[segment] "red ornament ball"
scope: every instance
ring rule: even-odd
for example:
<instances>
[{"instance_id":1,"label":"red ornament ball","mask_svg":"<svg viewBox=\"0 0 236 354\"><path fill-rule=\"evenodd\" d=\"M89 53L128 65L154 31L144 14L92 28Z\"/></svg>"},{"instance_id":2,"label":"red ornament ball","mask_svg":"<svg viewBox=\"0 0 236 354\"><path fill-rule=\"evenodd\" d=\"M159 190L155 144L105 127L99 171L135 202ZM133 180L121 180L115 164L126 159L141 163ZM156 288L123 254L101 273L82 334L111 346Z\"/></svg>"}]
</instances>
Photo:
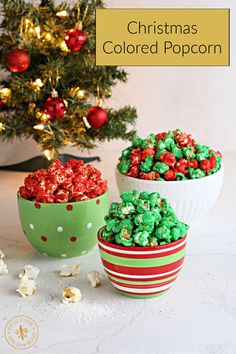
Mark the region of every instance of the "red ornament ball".
<instances>
[{"instance_id":1,"label":"red ornament ball","mask_svg":"<svg viewBox=\"0 0 236 354\"><path fill-rule=\"evenodd\" d=\"M66 107L62 99L61 99L57 97L49 97L46 101L44 111L48 118L52 120L62 118L66 113Z\"/></svg>"},{"instance_id":2,"label":"red ornament ball","mask_svg":"<svg viewBox=\"0 0 236 354\"><path fill-rule=\"evenodd\" d=\"M24 50L19 49L15 49L10 52L7 57L6 64L9 70L15 73L21 73L27 70L30 64L30 57L28 53Z\"/></svg>"},{"instance_id":3,"label":"red ornament ball","mask_svg":"<svg viewBox=\"0 0 236 354\"><path fill-rule=\"evenodd\" d=\"M4 106L4 103L2 99L0 99L0 107Z\"/></svg>"},{"instance_id":4,"label":"red ornament ball","mask_svg":"<svg viewBox=\"0 0 236 354\"><path fill-rule=\"evenodd\" d=\"M73 52L75 52L80 51L87 38L85 33L81 30L75 28L71 28L73 29L68 30L64 38L64 40L68 48Z\"/></svg>"},{"instance_id":5,"label":"red ornament ball","mask_svg":"<svg viewBox=\"0 0 236 354\"><path fill-rule=\"evenodd\" d=\"M102 127L107 123L108 117L107 111L98 106L92 106L94 107L90 107L87 114L87 120L88 122L93 128L98 129Z\"/></svg>"}]
</instances>

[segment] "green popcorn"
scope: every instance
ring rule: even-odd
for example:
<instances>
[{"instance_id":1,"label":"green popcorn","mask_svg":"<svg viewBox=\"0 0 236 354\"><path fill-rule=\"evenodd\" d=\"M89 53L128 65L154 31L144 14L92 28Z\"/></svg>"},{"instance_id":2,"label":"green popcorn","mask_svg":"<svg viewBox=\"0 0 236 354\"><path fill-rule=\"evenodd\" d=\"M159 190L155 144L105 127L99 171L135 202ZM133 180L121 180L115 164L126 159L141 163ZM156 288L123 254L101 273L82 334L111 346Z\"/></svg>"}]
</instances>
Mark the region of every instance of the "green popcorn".
<instances>
[{"instance_id":1,"label":"green popcorn","mask_svg":"<svg viewBox=\"0 0 236 354\"><path fill-rule=\"evenodd\" d=\"M149 200L143 200L139 199L137 200L137 204L136 209L137 207L137 212L142 214L145 213L145 212L150 210L150 204Z\"/></svg>"},{"instance_id":2,"label":"green popcorn","mask_svg":"<svg viewBox=\"0 0 236 354\"><path fill-rule=\"evenodd\" d=\"M158 207L154 207L151 209L155 214L155 222L159 222L158 223L161 221L162 217L160 212L161 212L160 208L157 206Z\"/></svg>"},{"instance_id":3,"label":"green popcorn","mask_svg":"<svg viewBox=\"0 0 236 354\"><path fill-rule=\"evenodd\" d=\"M147 158L142 161L141 160L140 166L140 170L143 172L150 172L151 170L151 168L153 164L152 156L148 156Z\"/></svg>"},{"instance_id":4,"label":"green popcorn","mask_svg":"<svg viewBox=\"0 0 236 354\"><path fill-rule=\"evenodd\" d=\"M135 211L135 205L134 207L133 203L129 202L123 202L121 208L121 212L123 216L133 214Z\"/></svg>"},{"instance_id":5,"label":"green popcorn","mask_svg":"<svg viewBox=\"0 0 236 354\"><path fill-rule=\"evenodd\" d=\"M152 148L156 146L157 145L155 136L154 134L150 134L147 138L142 141L142 148L146 148L148 147Z\"/></svg>"},{"instance_id":6,"label":"green popcorn","mask_svg":"<svg viewBox=\"0 0 236 354\"><path fill-rule=\"evenodd\" d=\"M161 177L156 180L158 181L165 181L165 179Z\"/></svg>"},{"instance_id":7,"label":"green popcorn","mask_svg":"<svg viewBox=\"0 0 236 354\"><path fill-rule=\"evenodd\" d=\"M168 151L164 149L165 150L161 150L157 151L155 155L154 154L154 158L157 162L159 160L159 156L166 153Z\"/></svg>"},{"instance_id":8,"label":"green popcorn","mask_svg":"<svg viewBox=\"0 0 236 354\"><path fill-rule=\"evenodd\" d=\"M120 232L121 228L121 221L117 221L114 225L112 229L113 233L115 234ZM125 220L124 218L123 220Z\"/></svg>"},{"instance_id":9,"label":"green popcorn","mask_svg":"<svg viewBox=\"0 0 236 354\"><path fill-rule=\"evenodd\" d=\"M131 152L130 154L130 148L127 148L122 151L122 155L121 160L128 160L130 156Z\"/></svg>"},{"instance_id":10,"label":"green popcorn","mask_svg":"<svg viewBox=\"0 0 236 354\"><path fill-rule=\"evenodd\" d=\"M135 197L133 193L131 192L122 192L120 198L121 196L122 201L125 202L133 202L133 201Z\"/></svg>"},{"instance_id":11,"label":"green popcorn","mask_svg":"<svg viewBox=\"0 0 236 354\"><path fill-rule=\"evenodd\" d=\"M154 225L154 223L156 220L155 212L151 211L148 211L144 213L142 217L142 222L147 225Z\"/></svg>"},{"instance_id":12,"label":"green popcorn","mask_svg":"<svg viewBox=\"0 0 236 354\"><path fill-rule=\"evenodd\" d=\"M137 135L133 138L132 143L132 147L134 148L138 148L142 146L142 139L138 136Z\"/></svg>"},{"instance_id":13,"label":"green popcorn","mask_svg":"<svg viewBox=\"0 0 236 354\"><path fill-rule=\"evenodd\" d=\"M122 160L117 166L119 171L121 174L125 174L129 172L130 165L130 161Z\"/></svg>"},{"instance_id":14,"label":"green popcorn","mask_svg":"<svg viewBox=\"0 0 236 354\"><path fill-rule=\"evenodd\" d=\"M180 228L176 226L175 228L174 226L171 230L171 239L172 241L176 241L182 237L181 234L182 234Z\"/></svg>"},{"instance_id":15,"label":"green popcorn","mask_svg":"<svg viewBox=\"0 0 236 354\"><path fill-rule=\"evenodd\" d=\"M164 142L161 140L160 139L157 143L158 150L165 150L166 147Z\"/></svg>"},{"instance_id":16,"label":"green popcorn","mask_svg":"<svg viewBox=\"0 0 236 354\"><path fill-rule=\"evenodd\" d=\"M120 223L120 225L121 229L125 229L129 231L133 230L134 226L132 218L125 218L127 219L123 219Z\"/></svg>"},{"instance_id":17,"label":"green popcorn","mask_svg":"<svg viewBox=\"0 0 236 354\"><path fill-rule=\"evenodd\" d=\"M114 235L112 231L108 231L105 227L102 231L102 236L105 241L110 242L114 242Z\"/></svg>"},{"instance_id":18,"label":"green popcorn","mask_svg":"<svg viewBox=\"0 0 236 354\"><path fill-rule=\"evenodd\" d=\"M160 241L159 244L160 246L163 245L170 243L167 241Z\"/></svg>"},{"instance_id":19,"label":"green popcorn","mask_svg":"<svg viewBox=\"0 0 236 354\"><path fill-rule=\"evenodd\" d=\"M170 150L175 146L175 142L173 138L171 137L169 133L168 134L165 138L164 141L165 147L169 150Z\"/></svg>"},{"instance_id":20,"label":"green popcorn","mask_svg":"<svg viewBox=\"0 0 236 354\"><path fill-rule=\"evenodd\" d=\"M139 196L139 199L146 200L149 198L149 193L147 192L141 192Z\"/></svg>"},{"instance_id":21,"label":"green popcorn","mask_svg":"<svg viewBox=\"0 0 236 354\"><path fill-rule=\"evenodd\" d=\"M149 238L150 234L146 231L141 231L143 232L138 232L134 233L134 242L139 245L142 246L147 246L149 243Z\"/></svg>"},{"instance_id":22,"label":"green popcorn","mask_svg":"<svg viewBox=\"0 0 236 354\"><path fill-rule=\"evenodd\" d=\"M180 159L183 158L183 154L181 149L176 146L175 146L173 147L172 147L171 151L175 156L178 161Z\"/></svg>"},{"instance_id":23,"label":"green popcorn","mask_svg":"<svg viewBox=\"0 0 236 354\"><path fill-rule=\"evenodd\" d=\"M196 160L198 161L202 161L209 158L209 147L204 145L196 144L196 149L197 151L196 156Z\"/></svg>"},{"instance_id":24,"label":"green popcorn","mask_svg":"<svg viewBox=\"0 0 236 354\"><path fill-rule=\"evenodd\" d=\"M155 232L155 236L160 240L164 240L168 242L169 243L171 238L170 231L170 230L167 226L163 225L159 227L158 227Z\"/></svg>"},{"instance_id":25,"label":"green popcorn","mask_svg":"<svg viewBox=\"0 0 236 354\"><path fill-rule=\"evenodd\" d=\"M117 223L116 219L111 219L107 221L106 228L107 231L111 231L116 223Z\"/></svg>"},{"instance_id":26,"label":"green popcorn","mask_svg":"<svg viewBox=\"0 0 236 354\"><path fill-rule=\"evenodd\" d=\"M179 172L178 172L176 176L176 180L180 181L181 180L187 180L187 179L184 174L183 174Z\"/></svg>"},{"instance_id":27,"label":"green popcorn","mask_svg":"<svg viewBox=\"0 0 236 354\"><path fill-rule=\"evenodd\" d=\"M163 225L169 228L173 227L175 225L175 221L171 220L171 218L169 218L165 216L165 217L162 218L160 225L163 226Z\"/></svg>"},{"instance_id":28,"label":"green popcorn","mask_svg":"<svg viewBox=\"0 0 236 354\"><path fill-rule=\"evenodd\" d=\"M154 192L150 194L149 195L147 199L149 199L151 207L152 207L156 206L158 201L160 198L160 194L158 192Z\"/></svg>"},{"instance_id":29,"label":"green popcorn","mask_svg":"<svg viewBox=\"0 0 236 354\"><path fill-rule=\"evenodd\" d=\"M205 176L206 176L206 175L205 171L202 170L198 168L199 169L188 168L189 175L191 179L201 178Z\"/></svg>"},{"instance_id":30,"label":"green popcorn","mask_svg":"<svg viewBox=\"0 0 236 354\"><path fill-rule=\"evenodd\" d=\"M160 162L156 162L153 166L153 171L158 172L160 174L162 174L168 171L169 170L169 166L167 164Z\"/></svg>"},{"instance_id":31,"label":"green popcorn","mask_svg":"<svg viewBox=\"0 0 236 354\"><path fill-rule=\"evenodd\" d=\"M121 244L125 246L132 246L133 242L133 240L131 236L131 231L125 230L127 229L122 229L119 233L115 235L115 239L117 244Z\"/></svg>"},{"instance_id":32,"label":"green popcorn","mask_svg":"<svg viewBox=\"0 0 236 354\"><path fill-rule=\"evenodd\" d=\"M137 214L139 215L135 215L134 220L134 224L138 226L142 224L143 220L142 221L143 217L143 214Z\"/></svg>"},{"instance_id":33,"label":"green popcorn","mask_svg":"<svg viewBox=\"0 0 236 354\"><path fill-rule=\"evenodd\" d=\"M153 237L150 237L149 245L152 246L158 246L158 241L156 237L152 236Z\"/></svg>"},{"instance_id":34,"label":"green popcorn","mask_svg":"<svg viewBox=\"0 0 236 354\"><path fill-rule=\"evenodd\" d=\"M148 232L150 234L154 231L155 223L154 221L152 224L143 224L141 225L143 230Z\"/></svg>"},{"instance_id":35,"label":"green popcorn","mask_svg":"<svg viewBox=\"0 0 236 354\"><path fill-rule=\"evenodd\" d=\"M159 199L158 204L158 205L162 212L167 213L168 211L172 211L173 210L168 203L166 199L162 198L164 199Z\"/></svg>"},{"instance_id":36,"label":"green popcorn","mask_svg":"<svg viewBox=\"0 0 236 354\"><path fill-rule=\"evenodd\" d=\"M191 158L195 158L194 147L190 146L186 147L183 147L182 150L184 157L188 160L193 159Z\"/></svg>"},{"instance_id":37,"label":"green popcorn","mask_svg":"<svg viewBox=\"0 0 236 354\"><path fill-rule=\"evenodd\" d=\"M118 215L118 211L121 206L121 204L116 202L112 202L110 207L109 214L110 218L114 218L119 217Z\"/></svg>"}]
</instances>

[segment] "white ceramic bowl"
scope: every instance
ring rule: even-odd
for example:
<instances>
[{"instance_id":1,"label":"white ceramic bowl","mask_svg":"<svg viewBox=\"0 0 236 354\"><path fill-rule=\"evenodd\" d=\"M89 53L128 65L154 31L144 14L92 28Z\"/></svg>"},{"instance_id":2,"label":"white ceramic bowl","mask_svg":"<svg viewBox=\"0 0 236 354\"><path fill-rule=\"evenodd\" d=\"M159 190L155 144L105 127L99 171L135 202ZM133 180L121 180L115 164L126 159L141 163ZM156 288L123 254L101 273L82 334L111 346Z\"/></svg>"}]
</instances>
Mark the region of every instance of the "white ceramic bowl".
<instances>
[{"instance_id":1,"label":"white ceramic bowl","mask_svg":"<svg viewBox=\"0 0 236 354\"><path fill-rule=\"evenodd\" d=\"M205 215L214 205L220 193L223 181L224 173L224 166L222 165L220 170L213 174L199 179L195 179L179 181L155 181L143 180L126 176L122 174L116 169L116 181L120 194L124 191L134 190L152 192L159 192L162 197L166 198L181 221L189 222L196 221Z\"/></svg>"}]
</instances>

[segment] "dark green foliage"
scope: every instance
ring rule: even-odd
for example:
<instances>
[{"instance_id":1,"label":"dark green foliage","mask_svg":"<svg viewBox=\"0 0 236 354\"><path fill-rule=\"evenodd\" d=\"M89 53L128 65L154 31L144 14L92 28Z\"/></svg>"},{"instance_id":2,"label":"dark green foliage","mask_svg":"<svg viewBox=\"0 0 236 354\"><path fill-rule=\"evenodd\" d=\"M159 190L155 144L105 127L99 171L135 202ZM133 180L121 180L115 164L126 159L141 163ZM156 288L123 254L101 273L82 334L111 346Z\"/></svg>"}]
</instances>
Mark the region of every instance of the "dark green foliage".
<instances>
[{"instance_id":1,"label":"dark green foliage","mask_svg":"<svg viewBox=\"0 0 236 354\"><path fill-rule=\"evenodd\" d=\"M95 67L95 7L104 7L101 0L88 1L84 0L79 1L71 7L68 3L64 2L57 6L50 0L26 2L22 0L0 0L2 17L0 41L0 67L5 70L4 80L0 81L0 97L4 101L4 105L0 107L0 121L2 128L0 132L0 139L4 140L16 137L32 137L41 145L42 149L57 150L69 142L80 148L93 148L98 141L109 140L119 138L130 140L135 132L132 128L136 118L136 110L129 106L116 110L108 109L109 117L108 123L101 129L86 128L83 119L89 107L95 105L98 98L105 99L111 97L111 88L119 82L127 82L127 73L122 69L115 67ZM67 114L59 120L42 121L42 115L46 99L51 96L52 89L56 89L59 96L68 102ZM83 30L87 36L87 41L80 51L76 53L62 50L60 46L67 30L74 27L76 23L83 21ZM17 47L29 51L31 62L28 70L20 74L11 73L6 67L6 58L9 52ZM11 88L11 95L5 99L1 92L1 88ZM37 89L33 84L36 79L42 79L43 87ZM35 130L34 126L43 122L46 127L41 131ZM67 10L68 17L58 17L57 12ZM78 89L85 91L84 99L78 98ZM34 30L40 26L40 39Z\"/></svg>"}]
</instances>

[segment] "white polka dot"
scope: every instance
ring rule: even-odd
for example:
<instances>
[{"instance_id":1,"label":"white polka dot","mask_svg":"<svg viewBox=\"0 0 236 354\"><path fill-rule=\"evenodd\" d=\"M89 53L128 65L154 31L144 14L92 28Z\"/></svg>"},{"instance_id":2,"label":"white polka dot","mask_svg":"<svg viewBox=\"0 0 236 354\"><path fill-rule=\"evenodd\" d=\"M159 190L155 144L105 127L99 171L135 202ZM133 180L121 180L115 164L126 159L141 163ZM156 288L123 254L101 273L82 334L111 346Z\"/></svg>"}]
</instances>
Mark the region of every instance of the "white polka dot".
<instances>
[{"instance_id":1,"label":"white polka dot","mask_svg":"<svg viewBox=\"0 0 236 354\"><path fill-rule=\"evenodd\" d=\"M82 253L82 255L88 252L85 250L83 251L82 251L81 255Z\"/></svg>"},{"instance_id":2,"label":"white polka dot","mask_svg":"<svg viewBox=\"0 0 236 354\"><path fill-rule=\"evenodd\" d=\"M91 229L93 225L91 224L93 223L88 223L87 226L88 229Z\"/></svg>"},{"instance_id":3,"label":"white polka dot","mask_svg":"<svg viewBox=\"0 0 236 354\"><path fill-rule=\"evenodd\" d=\"M42 253L44 256L48 256L48 254L44 252Z\"/></svg>"},{"instance_id":4,"label":"white polka dot","mask_svg":"<svg viewBox=\"0 0 236 354\"><path fill-rule=\"evenodd\" d=\"M63 227L62 226L58 226L57 229L58 232L62 232L63 231Z\"/></svg>"},{"instance_id":5,"label":"white polka dot","mask_svg":"<svg viewBox=\"0 0 236 354\"><path fill-rule=\"evenodd\" d=\"M36 227L32 224L28 225L30 226L30 229L34 230L35 228Z\"/></svg>"},{"instance_id":6,"label":"white polka dot","mask_svg":"<svg viewBox=\"0 0 236 354\"><path fill-rule=\"evenodd\" d=\"M63 258L68 256L65 254L61 254L61 258L62 256Z\"/></svg>"}]
</instances>

